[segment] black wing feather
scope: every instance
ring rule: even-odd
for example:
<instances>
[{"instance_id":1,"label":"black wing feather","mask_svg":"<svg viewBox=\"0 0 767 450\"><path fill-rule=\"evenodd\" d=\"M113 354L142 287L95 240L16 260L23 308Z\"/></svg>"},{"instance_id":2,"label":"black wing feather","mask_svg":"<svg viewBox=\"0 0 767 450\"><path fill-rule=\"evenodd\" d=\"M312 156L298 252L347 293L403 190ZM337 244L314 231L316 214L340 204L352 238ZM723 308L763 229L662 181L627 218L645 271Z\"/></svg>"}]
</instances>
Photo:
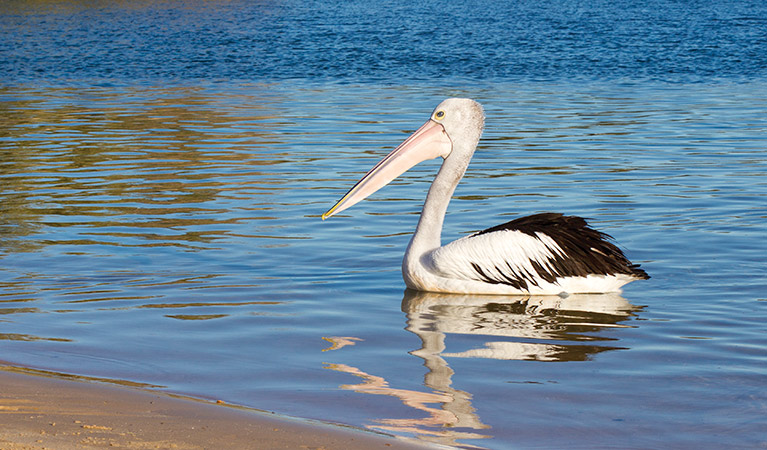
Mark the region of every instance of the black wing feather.
<instances>
[{"instance_id":1,"label":"black wing feather","mask_svg":"<svg viewBox=\"0 0 767 450\"><path fill-rule=\"evenodd\" d=\"M510 221L473 234L475 236L505 230L515 230L534 237L539 233L549 236L564 251L564 256L558 255L551 263L554 272L534 264L536 271L540 277L549 282L553 282L558 277L619 274L631 275L639 279L649 279L649 275L637 264L631 263L617 246L610 242L612 237L590 227L584 218L573 216L566 216L560 213L541 213ZM503 279L496 282L509 283Z\"/></svg>"}]
</instances>

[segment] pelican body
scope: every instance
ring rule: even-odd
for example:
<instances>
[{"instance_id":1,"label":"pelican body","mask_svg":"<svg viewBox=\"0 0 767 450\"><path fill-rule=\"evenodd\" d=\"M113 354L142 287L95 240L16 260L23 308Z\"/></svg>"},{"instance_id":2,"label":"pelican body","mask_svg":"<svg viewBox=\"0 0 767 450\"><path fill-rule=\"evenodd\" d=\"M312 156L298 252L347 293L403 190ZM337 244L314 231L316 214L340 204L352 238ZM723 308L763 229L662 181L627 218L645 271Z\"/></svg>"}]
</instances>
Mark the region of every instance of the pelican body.
<instances>
[{"instance_id":1,"label":"pelican body","mask_svg":"<svg viewBox=\"0 0 767 450\"><path fill-rule=\"evenodd\" d=\"M451 98L444 101L433 111L429 120L377 164L330 209L321 216L323 220L345 210L372 194L415 165L428 159L443 158L443 162L428 192L418 224L405 253L402 265L403 278L409 288L421 291L470 294L531 295L560 295L570 293L599 293L618 292L627 282L650 278L638 265L632 264L616 246L610 242L611 237L593 229L582 218L554 213L543 213L517 219L464 237L442 246L441 231L449 202L457 185L463 177L479 141L484 125L484 113L480 104L470 99Z\"/></svg>"}]
</instances>

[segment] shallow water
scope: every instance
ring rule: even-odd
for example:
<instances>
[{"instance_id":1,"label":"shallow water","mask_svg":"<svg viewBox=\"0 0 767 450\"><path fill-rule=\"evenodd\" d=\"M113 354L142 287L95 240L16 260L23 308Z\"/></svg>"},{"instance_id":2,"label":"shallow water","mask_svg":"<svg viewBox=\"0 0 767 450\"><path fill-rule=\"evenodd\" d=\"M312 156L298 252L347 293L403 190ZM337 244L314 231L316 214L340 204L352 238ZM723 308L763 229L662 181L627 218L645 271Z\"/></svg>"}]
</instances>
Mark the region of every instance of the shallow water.
<instances>
[{"instance_id":1,"label":"shallow water","mask_svg":"<svg viewBox=\"0 0 767 450\"><path fill-rule=\"evenodd\" d=\"M133 56L120 46L115 60L99 45L54 64L57 38L106 42L114 26L143 16L139 33L173 10L118 7L95 9L78 4L62 11L12 10L1 17L28 37L0 66L6 69L0 95L0 360L37 370L134 385L360 427L447 445L492 448L752 448L766 445L767 381L767 240L767 85L763 60L744 59L767 44L750 24L763 22L765 9L742 1L720 11L710 5L694 15L682 8L668 12L667 27L696 16L701 24L719 23L719 41L697 65L675 55L635 62L636 68L566 57L573 41L595 57L617 38L600 13L589 21L552 7L549 13L569 20L570 40L548 39L538 58L511 44L497 46L497 52L536 59L517 75L500 63L477 72L461 61L423 62L415 71L405 63L417 52L449 52L438 44L416 44L409 55L379 53L380 63L354 73L355 58L320 27L324 19L358 37L372 33L365 9L340 9L328 20L308 6L288 2L274 10L270 24L305 23L291 34L251 28L229 43L239 20L265 12L233 1L211 10L192 2L150 37L181 52L158 72L154 60ZM611 235L653 278L628 285L622 295L533 298L434 295L405 291L398 266L438 161L423 163L365 202L323 223L319 218L370 166L423 122L440 99L454 94L478 99L489 117L480 147L451 204L443 236L445 241L519 216L548 210L581 215ZM267 51L250 48L264 63L248 76L246 59L228 60L213 50L207 63L186 60L203 49L229 48L234 54L257 37L280 43L284 62ZM650 43L674 53L658 21L632 55L645 54ZM289 39L325 48L326 64L285 48ZM184 45L166 40L196 23L199 40ZM491 39L493 30L475 30L466 52ZM557 36L556 21L527 19ZM587 47L587 30L606 33ZM689 36L714 31L689 25ZM720 49L744 42L738 55ZM427 22L417 22L401 33L414 33ZM392 8L389 13L403 21L407 14ZM396 32L379 38L403 42ZM33 62L24 48L40 51ZM726 63L740 57L739 68Z\"/></svg>"}]
</instances>

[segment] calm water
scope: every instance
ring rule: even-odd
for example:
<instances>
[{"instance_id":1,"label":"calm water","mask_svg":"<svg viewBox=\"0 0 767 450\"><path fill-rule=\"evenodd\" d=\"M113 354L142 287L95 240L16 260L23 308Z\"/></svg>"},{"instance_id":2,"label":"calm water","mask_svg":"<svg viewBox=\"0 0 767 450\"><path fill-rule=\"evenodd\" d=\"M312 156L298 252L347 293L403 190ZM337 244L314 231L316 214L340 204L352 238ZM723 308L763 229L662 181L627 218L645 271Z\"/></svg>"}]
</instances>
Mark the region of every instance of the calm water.
<instances>
[{"instance_id":1,"label":"calm water","mask_svg":"<svg viewBox=\"0 0 767 450\"><path fill-rule=\"evenodd\" d=\"M0 13L0 358L9 366L133 385L349 425L446 445L489 448L767 448L767 9L762 2L592 2L520 2L511 6L479 2L316 3L312 2L125 2L102 8L89 3L5 2ZM514 217L548 210L588 217L652 275L652 280L629 284L622 295L574 296L567 299L432 295L405 291L398 267L437 162L425 162L367 201L323 223L319 217L375 162L423 122L440 99L456 95L474 97L485 105L488 123L480 147L451 204L443 237L446 241Z\"/></svg>"}]
</instances>

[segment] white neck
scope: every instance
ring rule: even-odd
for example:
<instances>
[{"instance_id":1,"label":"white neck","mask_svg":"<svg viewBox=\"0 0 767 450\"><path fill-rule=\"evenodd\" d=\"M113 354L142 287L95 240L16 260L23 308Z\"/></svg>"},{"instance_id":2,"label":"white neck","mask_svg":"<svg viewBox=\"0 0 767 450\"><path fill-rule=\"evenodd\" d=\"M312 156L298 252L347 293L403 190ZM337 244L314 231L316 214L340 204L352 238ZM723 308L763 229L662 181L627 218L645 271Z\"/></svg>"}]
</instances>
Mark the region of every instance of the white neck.
<instances>
[{"instance_id":1,"label":"white neck","mask_svg":"<svg viewBox=\"0 0 767 450\"><path fill-rule=\"evenodd\" d=\"M450 200L468 165L468 161L462 161L458 158L452 158L448 157L443 163L428 192L417 226L406 251L403 262L403 271L408 267L414 267L421 264L420 258L424 254L441 246L441 233L445 216Z\"/></svg>"},{"instance_id":2,"label":"white neck","mask_svg":"<svg viewBox=\"0 0 767 450\"><path fill-rule=\"evenodd\" d=\"M405 253L402 267L404 279L408 287L422 289L429 286L426 280L435 277L426 257L431 252L441 247L441 233L446 212L451 198L466 170L480 138L484 122L484 116L481 106L472 100L462 99L448 99L440 104L435 111L442 111L445 118L441 123L452 144L451 151L444 160L428 192L416 229Z\"/></svg>"}]
</instances>

